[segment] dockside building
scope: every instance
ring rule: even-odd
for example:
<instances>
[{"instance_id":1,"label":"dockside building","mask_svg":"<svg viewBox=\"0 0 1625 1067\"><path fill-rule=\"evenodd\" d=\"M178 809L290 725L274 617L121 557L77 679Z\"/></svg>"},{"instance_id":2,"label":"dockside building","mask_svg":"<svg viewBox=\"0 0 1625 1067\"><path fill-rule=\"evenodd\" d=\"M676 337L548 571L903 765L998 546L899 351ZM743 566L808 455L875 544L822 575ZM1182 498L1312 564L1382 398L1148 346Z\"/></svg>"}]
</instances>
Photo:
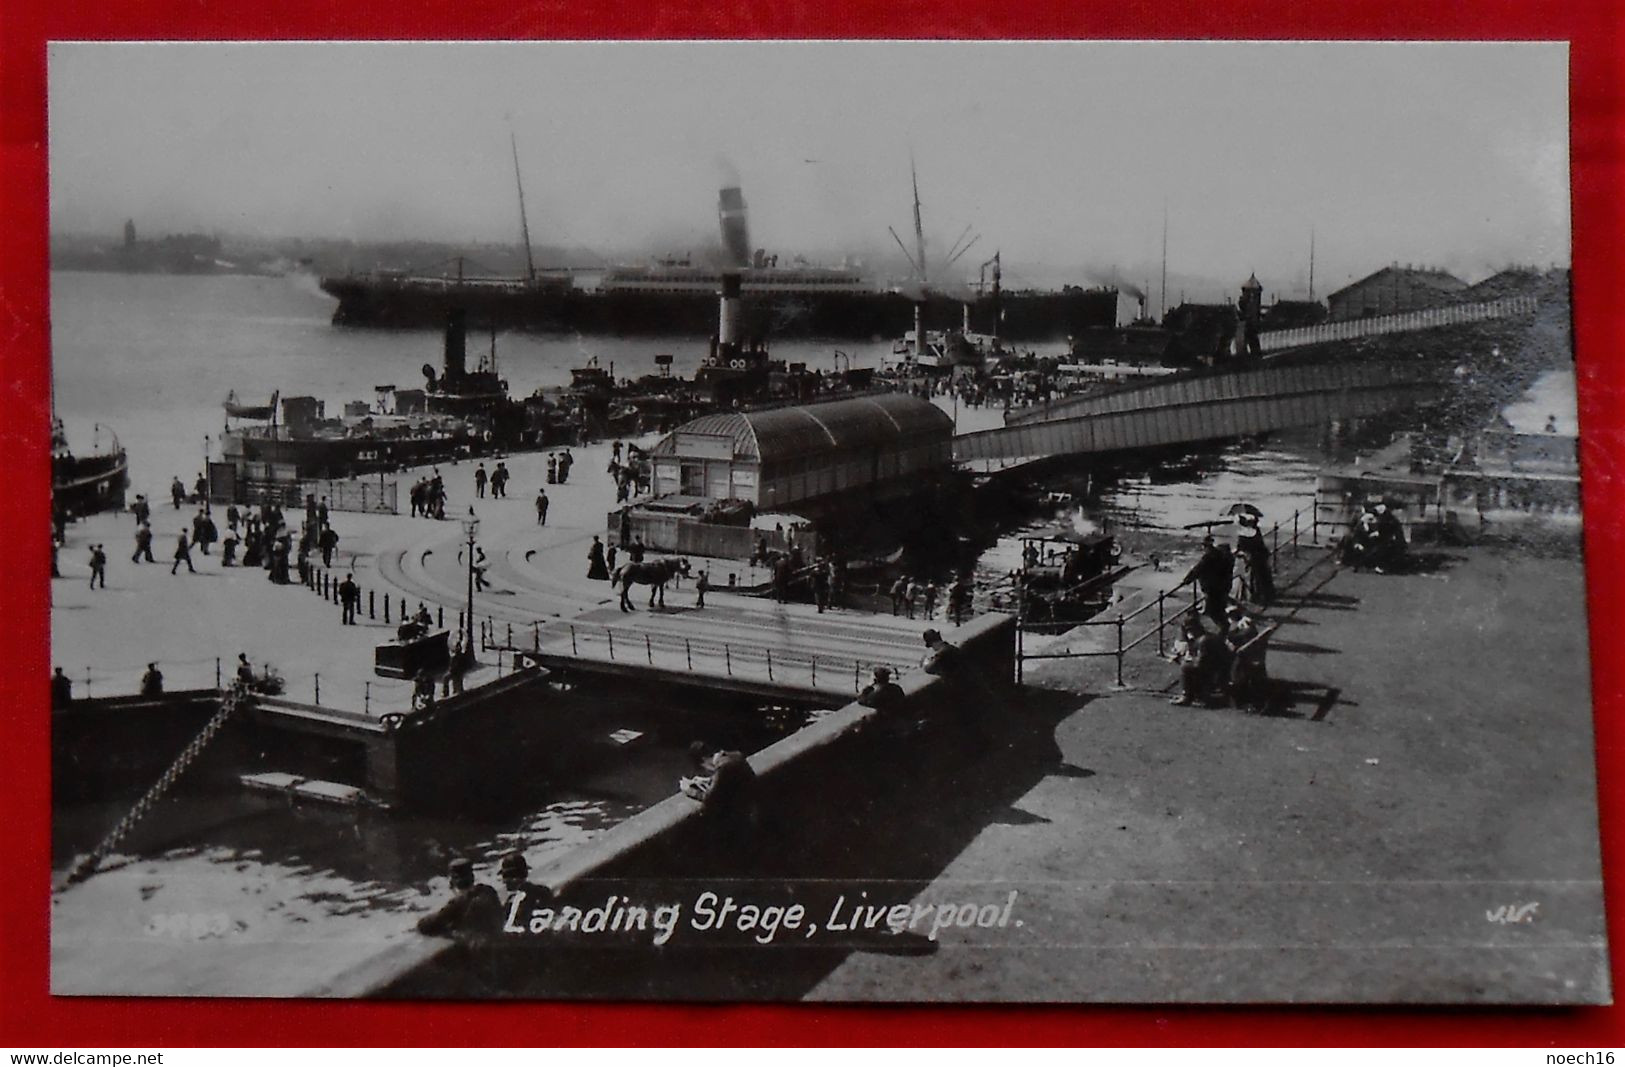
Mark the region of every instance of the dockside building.
<instances>
[{"instance_id":1,"label":"dockside building","mask_svg":"<svg viewBox=\"0 0 1625 1067\"><path fill-rule=\"evenodd\" d=\"M882 494L943 474L951 468L953 425L949 416L927 400L901 393L883 393L841 400L764 410L710 414L685 424L663 438L652 451L654 495L742 501L762 512L798 508L853 493Z\"/></svg>"}]
</instances>

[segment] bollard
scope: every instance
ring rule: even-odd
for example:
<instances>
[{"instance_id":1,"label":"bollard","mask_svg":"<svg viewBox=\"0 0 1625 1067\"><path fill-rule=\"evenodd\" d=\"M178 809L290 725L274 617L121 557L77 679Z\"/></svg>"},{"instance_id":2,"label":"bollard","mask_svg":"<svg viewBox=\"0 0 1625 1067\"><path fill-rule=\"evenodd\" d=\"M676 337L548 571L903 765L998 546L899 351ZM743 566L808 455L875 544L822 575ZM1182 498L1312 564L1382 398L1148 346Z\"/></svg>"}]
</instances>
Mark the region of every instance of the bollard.
<instances>
[{"instance_id":1,"label":"bollard","mask_svg":"<svg viewBox=\"0 0 1625 1067\"><path fill-rule=\"evenodd\" d=\"M572 651L572 655L579 656L579 651L577 645L577 637L575 629L572 623L570 626L570 632Z\"/></svg>"},{"instance_id":2,"label":"bollard","mask_svg":"<svg viewBox=\"0 0 1625 1067\"><path fill-rule=\"evenodd\" d=\"M387 625L391 621L390 608L390 599L387 594L384 600L384 621Z\"/></svg>"},{"instance_id":3,"label":"bollard","mask_svg":"<svg viewBox=\"0 0 1625 1067\"><path fill-rule=\"evenodd\" d=\"M860 680L861 664L854 660L854 692L861 692L861 684Z\"/></svg>"},{"instance_id":4,"label":"bollard","mask_svg":"<svg viewBox=\"0 0 1625 1067\"><path fill-rule=\"evenodd\" d=\"M1124 686L1123 678L1124 640L1124 617L1120 612L1116 618L1117 641L1116 666L1116 684L1120 689Z\"/></svg>"},{"instance_id":5,"label":"bollard","mask_svg":"<svg viewBox=\"0 0 1625 1067\"><path fill-rule=\"evenodd\" d=\"M444 629L444 609L443 605L437 605L437 620L436 624L438 629Z\"/></svg>"},{"instance_id":6,"label":"bollard","mask_svg":"<svg viewBox=\"0 0 1625 1067\"><path fill-rule=\"evenodd\" d=\"M364 683L364 712L370 714L370 679Z\"/></svg>"},{"instance_id":7,"label":"bollard","mask_svg":"<svg viewBox=\"0 0 1625 1067\"><path fill-rule=\"evenodd\" d=\"M731 653L728 645L724 643L725 665L726 672L731 678Z\"/></svg>"},{"instance_id":8,"label":"bollard","mask_svg":"<svg viewBox=\"0 0 1625 1067\"><path fill-rule=\"evenodd\" d=\"M608 642L609 657L612 661L614 658L613 631L606 628L606 634Z\"/></svg>"},{"instance_id":9,"label":"bollard","mask_svg":"<svg viewBox=\"0 0 1625 1067\"><path fill-rule=\"evenodd\" d=\"M218 691L221 687L221 661L219 657L215 657L215 687Z\"/></svg>"},{"instance_id":10,"label":"bollard","mask_svg":"<svg viewBox=\"0 0 1625 1067\"><path fill-rule=\"evenodd\" d=\"M650 635L646 633L645 635L646 653L647 662L652 666L652 644Z\"/></svg>"},{"instance_id":11,"label":"bollard","mask_svg":"<svg viewBox=\"0 0 1625 1067\"><path fill-rule=\"evenodd\" d=\"M320 707L320 696L319 673L313 675L314 689L314 703Z\"/></svg>"},{"instance_id":12,"label":"bollard","mask_svg":"<svg viewBox=\"0 0 1625 1067\"><path fill-rule=\"evenodd\" d=\"M540 652L540 633L539 622L533 622L533 650L538 653Z\"/></svg>"},{"instance_id":13,"label":"bollard","mask_svg":"<svg viewBox=\"0 0 1625 1067\"><path fill-rule=\"evenodd\" d=\"M368 590L367 598L368 608L368 615L369 619L376 619L375 602L374 590Z\"/></svg>"},{"instance_id":14,"label":"bollard","mask_svg":"<svg viewBox=\"0 0 1625 1067\"><path fill-rule=\"evenodd\" d=\"M811 663L811 683L814 689L817 687L817 665L816 656L813 656Z\"/></svg>"},{"instance_id":15,"label":"bollard","mask_svg":"<svg viewBox=\"0 0 1625 1067\"><path fill-rule=\"evenodd\" d=\"M771 649L764 649L766 661L767 673L770 681L773 681L773 669L771 655Z\"/></svg>"},{"instance_id":16,"label":"bollard","mask_svg":"<svg viewBox=\"0 0 1625 1067\"><path fill-rule=\"evenodd\" d=\"M692 653L689 639L685 637L684 642L688 669L692 671L693 667L692 662Z\"/></svg>"}]
</instances>

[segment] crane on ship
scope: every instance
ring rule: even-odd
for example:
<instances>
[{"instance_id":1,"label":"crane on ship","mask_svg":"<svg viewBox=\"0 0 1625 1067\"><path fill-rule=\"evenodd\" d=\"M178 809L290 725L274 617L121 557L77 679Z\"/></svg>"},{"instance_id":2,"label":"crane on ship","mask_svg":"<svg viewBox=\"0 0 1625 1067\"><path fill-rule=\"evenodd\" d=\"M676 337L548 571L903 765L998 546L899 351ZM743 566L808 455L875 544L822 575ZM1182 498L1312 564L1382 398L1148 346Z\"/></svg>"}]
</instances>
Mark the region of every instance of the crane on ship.
<instances>
[{"instance_id":1,"label":"crane on ship","mask_svg":"<svg viewBox=\"0 0 1625 1067\"><path fill-rule=\"evenodd\" d=\"M888 226L888 230L909 264L912 272L910 282L899 289L911 298L914 308L914 326L911 345L912 356L917 362L928 354L923 318L925 302L934 294L960 300L965 306L964 332L969 333L969 300L963 286L935 285L931 281L927 256L916 162L911 152L910 167L913 198L914 250L912 254L894 227ZM951 267L980 240L981 234L972 235L973 224L967 224L949 248L944 260L943 269Z\"/></svg>"}]
</instances>

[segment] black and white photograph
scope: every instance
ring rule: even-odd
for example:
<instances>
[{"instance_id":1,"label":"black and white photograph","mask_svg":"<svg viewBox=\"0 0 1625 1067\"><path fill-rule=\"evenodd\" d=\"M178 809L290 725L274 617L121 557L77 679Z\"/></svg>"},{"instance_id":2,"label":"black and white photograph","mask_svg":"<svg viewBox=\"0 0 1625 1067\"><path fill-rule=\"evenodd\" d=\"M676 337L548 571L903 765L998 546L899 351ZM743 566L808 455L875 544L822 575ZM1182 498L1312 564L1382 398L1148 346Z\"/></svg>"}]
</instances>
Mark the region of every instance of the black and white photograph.
<instances>
[{"instance_id":1,"label":"black and white photograph","mask_svg":"<svg viewBox=\"0 0 1625 1067\"><path fill-rule=\"evenodd\" d=\"M47 45L52 495L50 993L63 996L778 1002L1546 1005L1611 1003L1597 809L1571 296L1569 49L1562 41L577 41L502 42L52 42Z\"/></svg>"}]
</instances>

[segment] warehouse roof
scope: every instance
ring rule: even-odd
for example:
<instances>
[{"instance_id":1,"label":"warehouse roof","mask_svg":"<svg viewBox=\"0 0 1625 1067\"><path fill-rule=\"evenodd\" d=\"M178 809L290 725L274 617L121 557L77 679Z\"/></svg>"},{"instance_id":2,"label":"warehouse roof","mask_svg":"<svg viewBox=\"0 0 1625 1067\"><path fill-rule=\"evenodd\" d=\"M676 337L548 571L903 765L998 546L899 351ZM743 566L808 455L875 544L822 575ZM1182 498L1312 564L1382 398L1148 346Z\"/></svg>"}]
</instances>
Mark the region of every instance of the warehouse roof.
<instances>
[{"instance_id":1,"label":"warehouse roof","mask_svg":"<svg viewBox=\"0 0 1625 1067\"><path fill-rule=\"evenodd\" d=\"M1390 275L1403 275L1411 284L1429 288L1442 292L1457 292L1467 288L1466 282L1441 269L1429 268L1401 267L1392 264L1329 294L1328 300L1335 299L1343 294L1365 286L1377 279Z\"/></svg>"},{"instance_id":2,"label":"warehouse roof","mask_svg":"<svg viewBox=\"0 0 1625 1067\"><path fill-rule=\"evenodd\" d=\"M898 445L925 437L937 437L946 443L953 434L953 419L929 401L901 393L884 393L849 399L757 411L721 413L703 416L682 426L659 442L653 450L655 455L677 455L677 434L688 433L732 437L735 457L755 458L770 462L812 453L860 450Z\"/></svg>"}]
</instances>

